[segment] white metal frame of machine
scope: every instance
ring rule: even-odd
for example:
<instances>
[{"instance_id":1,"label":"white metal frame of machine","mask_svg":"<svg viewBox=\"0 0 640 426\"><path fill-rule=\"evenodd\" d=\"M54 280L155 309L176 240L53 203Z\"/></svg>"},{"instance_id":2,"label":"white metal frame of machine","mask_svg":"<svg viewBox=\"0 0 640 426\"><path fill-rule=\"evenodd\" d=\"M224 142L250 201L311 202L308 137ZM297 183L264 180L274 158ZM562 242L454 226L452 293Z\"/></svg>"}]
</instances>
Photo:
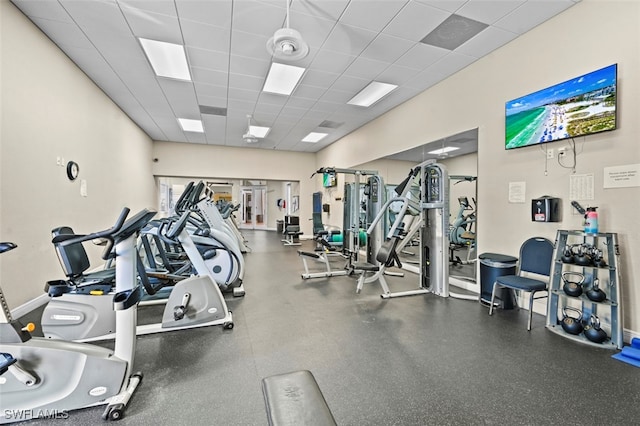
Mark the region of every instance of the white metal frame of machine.
<instances>
[{"instance_id":1,"label":"white metal frame of machine","mask_svg":"<svg viewBox=\"0 0 640 426\"><path fill-rule=\"evenodd\" d=\"M449 291L449 180L447 171L445 166L433 160L427 160L412 169L408 177L398 187L400 197L392 200L404 202L403 213L412 204L407 195L415 181L421 186L421 198L418 206L421 211L421 221L423 225L420 229L420 288L413 290L382 294L381 297L385 299L426 294L430 293L443 297L451 297L467 300L477 300L477 296L453 293ZM395 223L388 235L395 231Z\"/></svg>"}]
</instances>

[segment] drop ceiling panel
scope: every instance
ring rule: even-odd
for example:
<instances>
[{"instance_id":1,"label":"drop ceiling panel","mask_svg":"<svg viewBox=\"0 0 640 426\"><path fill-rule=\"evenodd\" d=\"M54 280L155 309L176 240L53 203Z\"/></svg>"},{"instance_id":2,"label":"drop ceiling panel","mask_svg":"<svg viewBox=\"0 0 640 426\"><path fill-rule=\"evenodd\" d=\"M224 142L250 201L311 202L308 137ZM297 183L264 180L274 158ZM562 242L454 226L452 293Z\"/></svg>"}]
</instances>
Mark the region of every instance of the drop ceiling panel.
<instances>
[{"instance_id":1,"label":"drop ceiling panel","mask_svg":"<svg viewBox=\"0 0 640 426\"><path fill-rule=\"evenodd\" d=\"M489 27L473 38L461 46L456 49L456 52L478 58L484 56L507 43L517 37L517 34L493 27Z\"/></svg>"},{"instance_id":2,"label":"drop ceiling panel","mask_svg":"<svg viewBox=\"0 0 640 426\"><path fill-rule=\"evenodd\" d=\"M182 21L181 25L184 42L186 46L228 53L230 48L230 40L231 36L228 30L216 26L203 24L198 22L188 21Z\"/></svg>"},{"instance_id":3,"label":"drop ceiling panel","mask_svg":"<svg viewBox=\"0 0 640 426\"><path fill-rule=\"evenodd\" d=\"M247 91L253 91L257 92L261 91L264 84L264 78L247 75L236 73L231 73L229 76L229 82L228 84L230 89L239 89Z\"/></svg>"},{"instance_id":4,"label":"drop ceiling panel","mask_svg":"<svg viewBox=\"0 0 640 426\"><path fill-rule=\"evenodd\" d=\"M424 4L453 13L455 12L463 5L468 1L466 0L415 0Z\"/></svg>"},{"instance_id":5,"label":"drop ceiling panel","mask_svg":"<svg viewBox=\"0 0 640 426\"><path fill-rule=\"evenodd\" d=\"M273 32L265 33L265 35L258 34L240 31L235 29L235 26L231 38L231 48L234 55L242 56L261 60L268 61L270 57L266 49L266 45Z\"/></svg>"},{"instance_id":6,"label":"drop ceiling panel","mask_svg":"<svg viewBox=\"0 0 640 426\"><path fill-rule=\"evenodd\" d=\"M167 100L171 106L174 113L178 118L200 119L200 112L197 99L196 98L192 83L168 79L157 79Z\"/></svg>"},{"instance_id":7,"label":"drop ceiling panel","mask_svg":"<svg viewBox=\"0 0 640 426\"><path fill-rule=\"evenodd\" d=\"M204 83L209 85L213 85L226 87L228 84L228 73L224 71L218 71L210 69L195 67L191 67L193 81L199 83Z\"/></svg>"},{"instance_id":8,"label":"drop ceiling panel","mask_svg":"<svg viewBox=\"0 0 640 426\"><path fill-rule=\"evenodd\" d=\"M326 90L325 88L303 84L299 84L295 91L295 97L299 98L303 98L311 100L315 103L316 100L319 99Z\"/></svg>"},{"instance_id":9,"label":"drop ceiling panel","mask_svg":"<svg viewBox=\"0 0 640 426\"><path fill-rule=\"evenodd\" d=\"M121 9L125 17L128 24L135 35L140 37L182 45L183 41L179 23L176 16L169 16L127 7L122 7Z\"/></svg>"},{"instance_id":10,"label":"drop ceiling panel","mask_svg":"<svg viewBox=\"0 0 640 426\"><path fill-rule=\"evenodd\" d=\"M338 78L341 73L330 72L328 71L323 71L318 68L316 63L314 63L314 67L307 70L304 74L298 86L306 85L325 88L329 87Z\"/></svg>"},{"instance_id":11,"label":"drop ceiling panel","mask_svg":"<svg viewBox=\"0 0 640 426\"><path fill-rule=\"evenodd\" d=\"M335 26L327 38L323 46L323 49L353 56L359 55L375 38L377 34L376 32L344 24L339 22Z\"/></svg>"},{"instance_id":12,"label":"drop ceiling panel","mask_svg":"<svg viewBox=\"0 0 640 426\"><path fill-rule=\"evenodd\" d=\"M242 56L232 55L230 59L229 72L232 74L242 74L240 75L259 77L262 81L265 78L270 68L271 62L267 60L261 60Z\"/></svg>"},{"instance_id":13,"label":"drop ceiling panel","mask_svg":"<svg viewBox=\"0 0 640 426\"><path fill-rule=\"evenodd\" d=\"M434 29L450 15L448 12L415 2L411 2L405 6L383 31L383 33L416 42L419 42L423 37Z\"/></svg>"},{"instance_id":14,"label":"drop ceiling panel","mask_svg":"<svg viewBox=\"0 0 640 426\"><path fill-rule=\"evenodd\" d=\"M73 19L68 14L62 5L58 1L44 0L14 0L13 3L20 8L23 13L31 18L39 18L64 22L73 23Z\"/></svg>"},{"instance_id":15,"label":"drop ceiling panel","mask_svg":"<svg viewBox=\"0 0 640 426\"><path fill-rule=\"evenodd\" d=\"M420 72L416 69L393 64L387 68L382 72L376 76L375 80L377 81L386 82L398 85L402 85L404 84Z\"/></svg>"},{"instance_id":16,"label":"drop ceiling panel","mask_svg":"<svg viewBox=\"0 0 640 426\"><path fill-rule=\"evenodd\" d=\"M206 144L207 143L205 134L203 133L191 132L184 132L185 136L187 137L187 141L190 143Z\"/></svg>"},{"instance_id":17,"label":"drop ceiling panel","mask_svg":"<svg viewBox=\"0 0 640 426\"><path fill-rule=\"evenodd\" d=\"M340 90L331 89L326 91L320 99L320 101L332 103L338 104L336 106L347 103L359 90L348 91L344 91Z\"/></svg>"},{"instance_id":18,"label":"drop ceiling panel","mask_svg":"<svg viewBox=\"0 0 640 426\"><path fill-rule=\"evenodd\" d=\"M275 6L273 2L263 2L251 0L233 1L233 29L242 32L257 34L268 34L272 35L277 29L284 27L286 15L286 11L284 2L278 2L280 6Z\"/></svg>"},{"instance_id":19,"label":"drop ceiling panel","mask_svg":"<svg viewBox=\"0 0 640 426\"><path fill-rule=\"evenodd\" d=\"M306 112L306 110L307 109L294 107L289 105L285 105L281 110L279 116L285 118L295 119L296 121L303 117Z\"/></svg>"},{"instance_id":20,"label":"drop ceiling panel","mask_svg":"<svg viewBox=\"0 0 640 426\"><path fill-rule=\"evenodd\" d=\"M227 90L228 90L226 86L219 86L203 83L197 82L197 80L194 84L196 91L198 97L204 99L210 99L223 100L223 102L219 103L214 104L210 103L205 103L208 105L217 106L221 106L222 103L226 104L227 94Z\"/></svg>"},{"instance_id":21,"label":"drop ceiling panel","mask_svg":"<svg viewBox=\"0 0 640 426\"><path fill-rule=\"evenodd\" d=\"M367 58L360 56L353 61L345 71L345 75L353 77L358 77L361 79L372 80L391 65L391 63Z\"/></svg>"},{"instance_id":22,"label":"drop ceiling panel","mask_svg":"<svg viewBox=\"0 0 640 426\"><path fill-rule=\"evenodd\" d=\"M387 62L394 62L410 49L415 44L414 42L381 33L362 53L361 57Z\"/></svg>"},{"instance_id":23,"label":"drop ceiling panel","mask_svg":"<svg viewBox=\"0 0 640 426\"><path fill-rule=\"evenodd\" d=\"M323 0L321 3L316 0L298 0L291 2L290 8L291 13L298 12L320 17L332 21L337 21L343 13L350 1L351 0Z\"/></svg>"},{"instance_id":24,"label":"drop ceiling panel","mask_svg":"<svg viewBox=\"0 0 640 426\"><path fill-rule=\"evenodd\" d=\"M344 23L358 27L380 32L388 23L402 8L407 2L406 0L384 1L374 1L352 0L347 7L340 20Z\"/></svg>"},{"instance_id":25,"label":"drop ceiling panel","mask_svg":"<svg viewBox=\"0 0 640 426\"><path fill-rule=\"evenodd\" d=\"M286 106L289 106L299 108L304 108L306 112L308 109L312 108L316 101L315 99L311 99L302 97L290 97L287 103L286 102Z\"/></svg>"},{"instance_id":26,"label":"drop ceiling panel","mask_svg":"<svg viewBox=\"0 0 640 426\"><path fill-rule=\"evenodd\" d=\"M290 97L261 92L271 60L265 44L275 31L286 26L286 0L59 0L11 0L21 9L109 96L153 139L245 147L241 136L246 130L246 115L252 113L258 123L272 127L270 136L255 147L297 150L315 152L468 65L528 29L536 26L575 3L568 0L547 1L535 0L290 0L290 27L298 30L310 46L309 56L292 64L307 68L299 84ZM185 44L193 84L155 77L136 36ZM452 13L493 25L452 52L428 46L418 42ZM398 88L369 109L344 104L373 79L399 84ZM301 143L300 139L326 120L340 123L324 140L316 144ZM203 117L206 134L189 134L181 131L176 119L179 114ZM200 113L200 105L226 110L227 117Z\"/></svg>"},{"instance_id":27,"label":"drop ceiling panel","mask_svg":"<svg viewBox=\"0 0 640 426\"><path fill-rule=\"evenodd\" d=\"M187 46L186 51L189 64L192 67L206 68L218 71L223 71L225 72L229 70L229 65L230 57L228 53L208 50Z\"/></svg>"},{"instance_id":28,"label":"drop ceiling panel","mask_svg":"<svg viewBox=\"0 0 640 426\"><path fill-rule=\"evenodd\" d=\"M331 90L335 90L346 91L350 93L356 93L363 89L366 85L370 83L370 79L360 78L356 77L352 77L345 74L339 77L334 83L331 87Z\"/></svg>"},{"instance_id":29,"label":"drop ceiling panel","mask_svg":"<svg viewBox=\"0 0 640 426\"><path fill-rule=\"evenodd\" d=\"M511 12L524 3L526 0L470 0L457 11L456 14L488 24L492 24Z\"/></svg>"},{"instance_id":30,"label":"drop ceiling panel","mask_svg":"<svg viewBox=\"0 0 640 426\"><path fill-rule=\"evenodd\" d=\"M319 51L315 57L312 65L314 70L332 73L339 74L355 60L356 56L349 55L328 51Z\"/></svg>"},{"instance_id":31,"label":"drop ceiling panel","mask_svg":"<svg viewBox=\"0 0 640 426\"><path fill-rule=\"evenodd\" d=\"M428 71L441 78L444 76L448 76L453 74L467 66L476 60L476 58L454 52L453 51L428 69Z\"/></svg>"},{"instance_id":32,"label":"drop ceiling panel","mask_svg":"<svg viewBox=\"0 0 640 426\"><path fill-rule=\"evenodd\" d=\"M89 40L81 30L73 23L44 19L36 18L32 20L40 27L43 32L51 37L56 39L58 44L64 45L73 48L78 48L93 49L93 46Z\"/></svg>"},{"instance_id":33,"label":"drop ceiling panel","mask_svg":"<svg viewBox=\"0 0 640 426\"><path fill-rule=\"evenodd\" d=\"M557 0L552 2L534 1L527 1L503 18L497 21L494 25L499 28L515 33L522 34L526 32L559 13L574 4L571 0Z\"/></svg>"},{"instance_id":34,"label":"drop ceiling panel","mask_svg":"<svg viewBox=\"0 0 640 426\"><path fill-rule=\"evenodd\" d=\"M419 70L423 70L440 60L450 52L444 49L420 43L417 43L394 63L396 65L403 66Z\"/></svg>"},{"instance_id":35,"label":"drop ceiling panel","mask_svg":"<svg viewBox=\"0 0 640 426\"><path fill-rule=\"evenodd\" d=\"M228 90L228 99L231 100L247 101L248 102L255 103L260 95L260 90L254 90L237 88L229 87Z\"/></svg>"},{"instance_id":36,"label":"drop ceiling panel","mask_svg":"<svg viewBox=\"0 0 640 426\"><path fill-rule=\"evenodd\" d=\"M228 1L194 0L177 0L176 4L179 16L184 21L188 20L225 28L231 28L231 19L234 2Z\"/></svg>"},{"instance_id":37,"label":"drop ceiling panel","mask_svg":"<svg viewBox=\"0 0 640 426\"><path fill-rule=\"evenodd\" d=\"M121 8L136 9L138 14L141 16L147 16L150 14L161 14L167 16L176 17L176 5L171 1L162 0L160 1L138 0L118 0L118 2L121 6Z\"/></svg>"}]
</instances>

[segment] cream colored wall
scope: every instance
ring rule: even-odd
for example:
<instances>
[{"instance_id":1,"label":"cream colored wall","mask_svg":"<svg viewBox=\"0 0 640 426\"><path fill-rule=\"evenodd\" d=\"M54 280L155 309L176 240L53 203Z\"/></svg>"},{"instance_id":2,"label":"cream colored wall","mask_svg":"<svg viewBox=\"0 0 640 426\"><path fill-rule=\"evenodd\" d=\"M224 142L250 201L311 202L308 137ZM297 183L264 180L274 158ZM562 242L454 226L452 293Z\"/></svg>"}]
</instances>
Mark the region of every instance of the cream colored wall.
<instances>
[{"instance_id":1,"label":"cream colored wall","mask_svg":"<svg viewBox=\"0 0 640 426\"><path fill-rule=\"evenodd\" d=\"M619 126L617 130L576 140L579 148L577 174L593 173L595 177L595 198L592 203L600 207L602 231L619 233L621 258L624 327L637 332L640 328L640 291L634 283L640 275L636 260L640 255L640 238L637 219L639 188L603 189L603 167L640 163L637 136L640 132L640 78L640 2L584 0L568 10L503 47L318 153L318 163L347 167L420 145L471 128L479 127L478 178L478 252L516 253L522 241L533 235L540 235L554 240L556 229L580 229L581 218L571 213L569 194L569 171L550 161L545 175L545 156L538 146L509 151L504 150L504 105L506 101L614 63L618 63L618 112ZM561 223L533 223L530 219L530 204L509 204L507 198L508 182L526 181L526 199L546 194L563 198L564 212ZM549 148L565 147L567 142L554 142Z\"/></svg>"},{"instance_id":2,"label":"cream colored wall","mask_svg":"<svg viewBox=\"0 0 640 426\"><path fill-rule=\"evenodd\" d=\"M213 176L232 179L293 181L293 195L300 195L300 210L296 213L300 218L302 230L307 235L312 235L312 224L310 220L312 213L311 194L316 184L309 178L316 168L315 154L309 153L204 145L155 141L153 145L153 157L159 160L153 163L152 173L156 176L188 176L196 178L205 178ZM275 228L275 221L279 216L269 214L268 223L269 228ZM284 198L284 194L277 196L269 193L269 203L274 204L276 198Z\"/></svg>"},{"instance_id":3,"label":"cream colored wall","mask_svg":"<svg viewBox=\"0 0 640 426\"><path fill-rule=\"evenodd\" d=\"M16 242L19 248L3 255L0 281L9 304L13 308L43 294L45 281L63 277L50 237L52 227L70 225L78 232L92 232L110 227L123 207L130 207L133 212L140 208L155 206L154 184L151 169L151 140L44 35L8 1L2 0L0 4L1 72L0 82L2 111L0 149L0 240ZM80 177L74 182L67 180L65 167L57 165L57 156L80 164ZM93 263L99 262L100 247L89 247ZM80 180L86 180L88 197L80 196Z\"/></svg>"}]
</instances>

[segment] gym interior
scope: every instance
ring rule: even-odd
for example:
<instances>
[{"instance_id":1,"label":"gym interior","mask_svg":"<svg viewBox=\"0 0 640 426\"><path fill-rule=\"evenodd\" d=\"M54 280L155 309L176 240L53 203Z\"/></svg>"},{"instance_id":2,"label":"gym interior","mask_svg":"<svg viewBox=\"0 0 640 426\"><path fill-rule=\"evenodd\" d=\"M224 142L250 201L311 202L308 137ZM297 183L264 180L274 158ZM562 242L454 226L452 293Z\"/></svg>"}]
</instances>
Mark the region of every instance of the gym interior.
<instances>
[{"instance_id":1,"label":"gym interior","mask_svg":"<svg viewBox=\"0 0 640 426\"><path fill-rule=\"evenodd\" d=\"M33 423L100 424L105 402L81 405L27 405L29 391L42 399L70 384L64 381L43 396L46 374L38 373L38 361L21 362L14 336L33 335L32 344L41 338L43 312L52 298L42 291L45 283L66 278L52 240L52 229L65 225L84 235L110 229L126 206L131 210L124 227L136 234L157 210L158 217L172 215L178 200L166 188L187 189L201 181L228 188L234 204L243 198L242 187L266 188L266 217L260 226L239 227L249 249L243 252L243 297L221 292L222 315L212 326L129 336L131 349L122 371L144 373L122 403L126 407L121 424L174 423L245 425L280 424L401 425L448 424L631 424L640 414L639 370L640 296L635 283L640 245L635 217L638 195L640 87L640 1L556 1L557 14L478 59L460 66L450 75L322 148L295 150L165 139L152 137L84 72L62 49L89 50L86 46L58 46L39 29L67 25L42 2L0 0L1 44L0 241L16 243L0 255L0 282L6 319L0 340L0 353L11 355L0 376L0 411L2 422L29 420ZM464 196L474 210L473 244L441 250L443 265L423 261L418 247L407 245L398 260L406 266L417 262L418 273L391 266L385 280L392 293L417 289L425 275L446 277L448 294L428 292L410 297L382 298L380 281L366 282L358 293L358 281L366 272L344 267L343 257L329 258L331 269L352 272L305 280L301 252L318 253L314 232L314 192L322 194L321 220L326 227L345 230L345 185L354 181L354 175L336 173L337 186L324 186L322 169L373 170L393 189L421 164L425 143L444 144L460 135L472 136L478 147L473 153L432 159L448 173L446 205L422 201L418 207L448 216L443 237L452 238L447 227L455 218ZM529 294L517 292L516 307L497 306L489 316L491 301L481 300L482 253L521 257L521 245L533 236L548 240L555 246L548 284L559 286L573 280L560 257L574 253L569 238L582 238L586 217L571 202L582 208L598 207L598 234L607 264L599 276L609 299L599 311L609 340L600 346L557 332L558 324L574 314L562 309L567 296L559 291L535 302L529 331ZM505 102L617 63L616 129L517 149L505 149ZM100 346L99 354L124 354L117 337L68 347L45 338L46 346L79 354L83 345ZM562 204L553 220L536 220L535 201L550 197ZM467 1L423 1L373 3L419 3L454 12ZM137 308L138 325L163 314L163 305ZM284 244L281 222L295 215L299 234ZM92 266L102 263L103 247L85 244ZM131 243L131 234L103 233L117 246ZM58 365L85 374L88 368L61 357ZM136 291L127 290L132 303L120 303L122 312L136 311ZM206 214L207 204L194 203L183 210ZM17 399L4 392L16 380L21 381ZM595 274L579 299L591 307L585 293L594 286ZM172 237L180 241L183 231L175 220ZM125 252L116 267L134 266ZM309 257L312 271L323 271L324 265ZM594 328L586 312L579 311L583 325ZM35 323L30 333L11 325ZM348 0L326 3L347 8ZM120 396L127 393L125 373ZM455 178L473 175L473 183ZM244 0L228 1L240 9ZM103 60L87 54L86 62ZM64 246L66 236L53 240Z\"/></svg>"}]
</instances>

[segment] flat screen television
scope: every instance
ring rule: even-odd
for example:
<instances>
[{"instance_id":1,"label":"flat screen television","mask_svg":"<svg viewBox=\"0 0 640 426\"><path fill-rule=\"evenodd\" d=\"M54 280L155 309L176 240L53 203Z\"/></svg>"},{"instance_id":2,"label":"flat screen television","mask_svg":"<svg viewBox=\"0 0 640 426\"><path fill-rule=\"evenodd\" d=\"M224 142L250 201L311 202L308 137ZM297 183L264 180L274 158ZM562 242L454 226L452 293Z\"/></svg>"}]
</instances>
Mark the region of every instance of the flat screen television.
<instances>
[{"instance_id":1,"label":"flat screen television","mask_svg":"<svg viewBox=\"0 0 640 426\"><path fill-rule=\"evenodd\" d=\"M324 174L323 172L323 187L328 188L337 186L337 181L336 174L334 173L329 173L325 172Z\"/></svg>"},{"instance_id":2,"label":"flat screen television","mask_svg":"<svg viewBox=\"0 0 640 426\"><path fill-rule=\"evenodd\" d=\"M505 128L505 149L511 149L593 134L616 129L617 81L617 63L510 101L505 104L506 115Z\"/></svg>"}]
</instances>

